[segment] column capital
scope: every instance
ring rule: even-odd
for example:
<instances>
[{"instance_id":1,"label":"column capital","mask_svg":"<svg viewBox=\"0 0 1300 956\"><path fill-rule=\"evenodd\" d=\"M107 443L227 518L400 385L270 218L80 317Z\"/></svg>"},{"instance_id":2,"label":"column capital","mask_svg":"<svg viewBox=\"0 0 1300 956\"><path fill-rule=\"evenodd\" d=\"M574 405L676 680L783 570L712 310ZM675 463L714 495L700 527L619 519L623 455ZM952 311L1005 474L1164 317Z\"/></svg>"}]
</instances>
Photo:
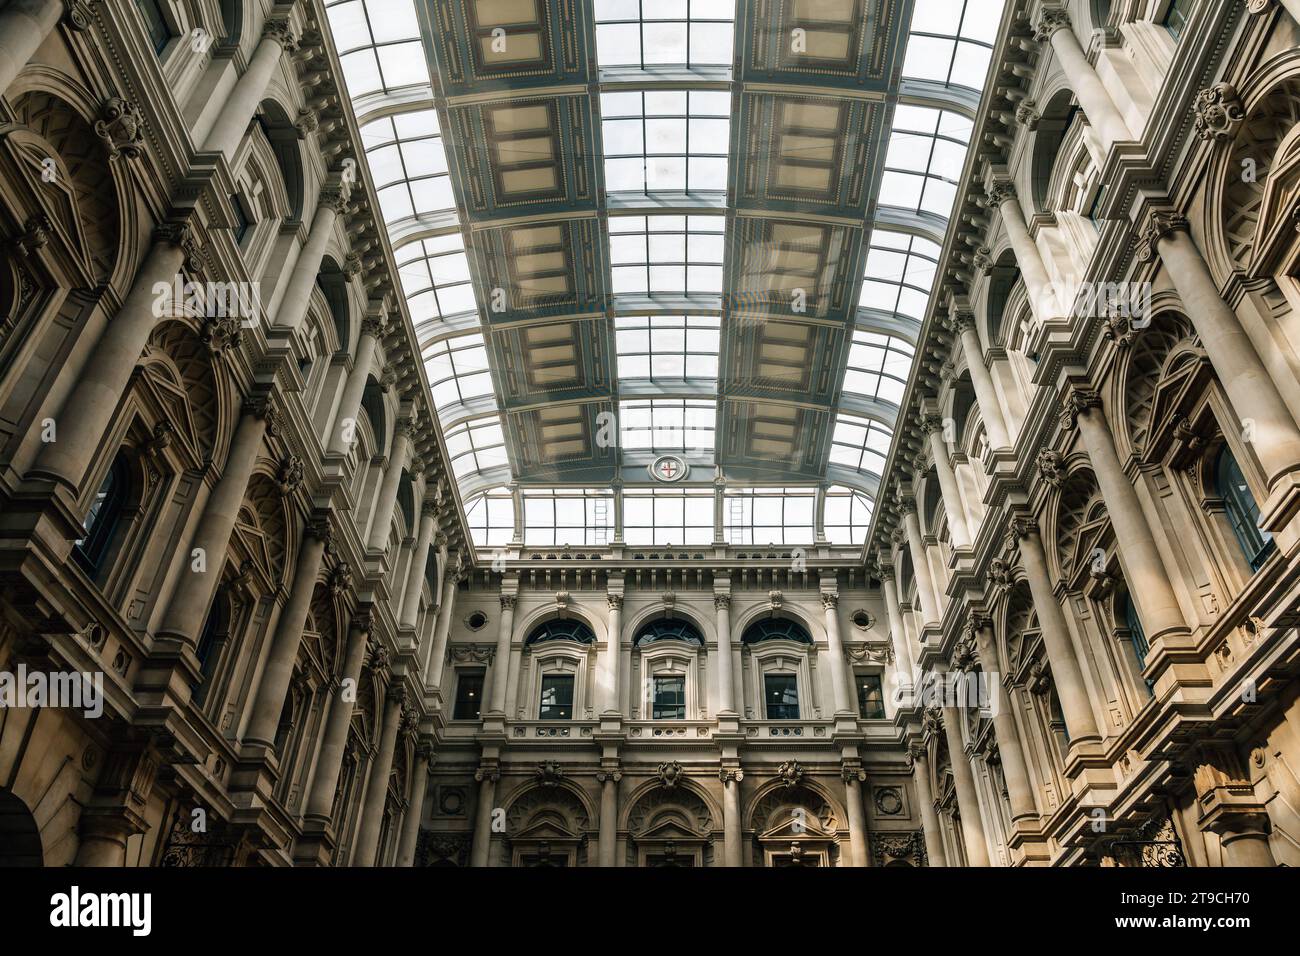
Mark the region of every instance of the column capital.
<instances>
[{"instance_id":1,"label":"column capital","mask_svg":"<svg viewBox=\"0 0 1300 956\"><path fill-rule=\"evenodd\" d=\"M305 530L308 535L323 543L327 551L332 551L333 539L334 534L330 520L329 512L318 510L308 519Z\"/></svg>"},{"instance_id":2,"label":"column capital","mask_svg":"<svg viewBox=\"0 0 1300 956\"><path fill-rule=\"evenodd\" d=\"M277 43L286 51L294 51L297 47L297 38L287 17L269 17L264 24L260 36L264 39L270 39Z\"/></svg>"},{"instance_id":3,"label":"column capital","mask_svg":"<svg viewBox=\"0 0 1300 956\"><path fill-rule=\"evenodd\" d=\"M714 600L715 610L729 610L731 603L731 595L715 593Z\"/></svg>"},{"instance_id":4,"label":"column capital","mask_svg":"<svg viewBox=\"0 0 1300 956\"><path fill-rule=\"evenodd\" d=\"M607 594L607 603L609 611L621 610L624 602L624 597L620 594Z\"/></svg>"},{"instance_id":5,"label":"column capital","mask_svg":"<svg viewBox=\"0 0 1300 956\"><path fill-rule=\"evenodd\" d=\"M1245 5L1248 13L1252 15L1257 15L1265 13L1273 6L1275 0L1245 0Z\"/></svg>"},{"instance_id":6,"label":"column capital","mask_svg":"<svg viewBox=\"0 0 1300 956\"><path fill-rule=\"evenodd\" d=\"M621 781L623 775L620 768L602 768L597 771L595 775L597 781L603 784L608 782L617 783Z\"/></svg>"},{"instance_id":7,"label":"column capital","mask_svg":"<svg viewBox=\"0 0 1300 956\"><path fill-rule=\"evenodd\" d=\"M255 417L266 422L266 432L274 437L279 434L279 428L283 421L281 414L276 409L270 389L258 389L245 398L241 407L241 414Z\"/></svg>"},{"instance_id":8,"label":"column capital","mask_svg":"<svg viewBox=\"0 0 1300 956\"><path fill-rule=\"evenodd\" d=\"M513 611L517 603L517 595L509 594L503 594L499 596L500 605L503 611Z\"/></svg>"},{"instance_id":9,"label":"column capital","mask_svg":"<svg viewBox=\"0 0 1300 956\"><path fill-rule=\"evenodd\" d=\"M1148 263L1158 255L1158 244L1160 240L1167 238L1177 232L1188 232L1190 227L1187 219L1176 210L1155 208L1147 211L1140 230L1140 243L1136 254L1139 261Z\"/></svg>"},{"instance_id":10,"label":"column capital","mask_svg":"<svg viewBox=\"0 0 1300 956\"><path fill-rule=\"evenodd\" d=\"M738 768L727 768L725 767L720 769L718 775L721 782L726 786L732 784L738 784L744 779L744 771Z\"/></svg>"},{"instance_id":11,"label":"column capital","mask_svg":"<svg viewBox=\"0 0 1300 956\"><path fill-rule=\"evenodd\" d=\"M928 414L921 416L919 423L923 432L928 435L943 432L945 425L945 419L938 415Z\"/></svg>"},{"instance_id":12,"label":"column capital","mask_svg":"<svg viewBox=\"0 0 1300 956\"><path fill-rule=\"evenodd\" d=\"M1045 5L1039 9L1033 22L1034 38L1040 42L1050 41L1052 35L1063 29L1070 29L1072 25L1068 12L1063 6Z\"/></svg>"},{"instance_id":13,"label":"column capital","mask_svg":"<svg viewBox=\"0 0 1300 956\"><path fill-rule=\"evenodd\" d=\"M841 777L844 783L862 783L866 781L867 777L866 771L859 766L849 765L843 765L841 768Z\"/></svg>"},{"instance_id":14,"label":"column capital","mask_svg":"<svg viewBox=\"0 0 1300 956\"><path fill-rule=\"evenodd\" d=\"M1001 177L996 177L989 180L985 188L986 198L990 206L999 207L1008 200L1018 200L1018 195L1014 183L1009 178Z\"/></svg>"},{"instance_id":15,"label":"column capital","mask_svg":"<svg viewBox=\"0 0 1300 956\"><path fill-rule=\"evenodd\" d=\"M500 771L498 767L485 765L478 767L475 771L474 778L478 783L487 782L496 783L500 778Z\"/></svg>"},{"instance_id":16,"label":"column capital","mask_svg":"<svg viewBox=\"0 0 1300 956\"><path fill-rule=\"evenodd\" d=\"M839 596L836 592L823 591L820 595L824 610L834 610L838 608Z\"/></svg>"},{"instance_id":17,"label":"column capital","mask_svg":"<svg viewBox=\"0 0 1300 956\"><path fill-rule=\"evenodd\" d=\"M1202 141L1222 143L1232 141L1247 117L1237 90L1233 84L1226 82L1219 82L1199 91L1194 102L1196 134Z\"/></svg>"},{"instance_id":18,"label":"column capital","mask_svg":"<svg viewBox=\"0 0 1300 956\"><path fill-rule=\"evenodd\" d=\"M373 604L360 604L351 617L350 626L361 634L370 634L374 624Z\"/></svg>"},{"instance_id":19,"label":"column capital","mask_svg":"<svg viewBox=\"0 0 1300 956\"><path fill-rule=\"evenodd\" d=\"M1062 401L1062 406L1058 416L1062 428L1071 429L1075 427L1080 416L1087 416L1092 409L1100 409L1102 405L1101 399L1097 392L1090 388L1077 386L1070 386Z\"/></svg>"},{"instance_id":20,"label":"column capital","mask_svg":"<svg viewBox=\"0 0 1300 956\"><path fill-rule=\"evenodd\" d=\"M62 0L64 11L64 15L70 28L77 32L84 32L92 26L93 8L100 0Z\"/></svg>"},{"instance_id":21,"label":"column capital","mask_svg":"<svg viewBox=\"0 0 1300 956\"><path fill-rule=\"evenodd\" d=\"M1008 549L1015 549L1021 540L1025 540L1038 533L1038 527L1036 521L1029 514L1019 513L1012 513L1008 519L1006 530L1006 545Z\"/></svg>"},{"instance_id":22,"label":"column capital","mask_svg":"<svg viewBox=\"0 0 1300 956\"><path fill-rule=\"evenodd\" d=\"M153 232L153 242L161 244L167 244L181 249L184 257L182 263L185 270L191 273L202 273L204 264L192 226L185 220L169 220L155 225Z\"/></svg>"},{"instance_id":23,"label":"column capital","mask_svg":"<svg viewBox=\"0 0 1300 956\"><path fill-rule=\"evenodd\" d=\"M974 313L963 308L950 308L942 320L942 324L945 329L960 336L964 333L975 329Z\"/></svg>"},{"instance_id":24,"label":"column capital","mask_svg":"<svg viewBox=\"0 0 1300 956\"><path fill-rule=\"evenodd\" d=\"M347 210L350 197L350 187L344 183L325 185L320 191L318 197L318 208L323 209L328 209L339 215L343 215Z\"/></svg>"}]
</instances>

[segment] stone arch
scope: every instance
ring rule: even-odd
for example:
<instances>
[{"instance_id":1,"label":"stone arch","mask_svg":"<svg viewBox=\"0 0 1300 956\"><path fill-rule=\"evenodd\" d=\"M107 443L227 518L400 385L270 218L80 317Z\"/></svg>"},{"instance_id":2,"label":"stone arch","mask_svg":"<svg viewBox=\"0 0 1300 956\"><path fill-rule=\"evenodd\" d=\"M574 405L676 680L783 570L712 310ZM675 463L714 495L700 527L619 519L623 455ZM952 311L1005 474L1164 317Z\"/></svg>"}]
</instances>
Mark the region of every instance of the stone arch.
<instances>
[{"instance_id":1,"label":"stone arch","mask_svg":"<svg viewBox=\"0 0 1300 956\"><path fill-rule=\"evenodd\" d=\"M333 257L327 256L323 259L317 278L317 286L325 301L330 319L328 326L334 333L333 341L329 343L331 352L351 351L352 334L351 301L348 291L348 280Z\"/></svg>"},{"instance_id":2,"label":"stone arch","mask_svg":"<svg viewBox=\"0 0 1300 956\"><path fill-rule=\"evenodd\" d=\"M40 84L23 93L17 85L9 93L18 127L10 127L3 136L4 146L27 171L38 191L44 208L69 249L79 258L87 288L110 282L120 288L127 284L134 267L123 254L123 238L134 225L130 218L123 224L121 211L135 208L127 185L115 176L108 150L92 125L98 107L91 107L92 94L72 89L63 77L45 68L37 68L26 82ZM55 163L54 176L43 175L49 162Z\"/></svg>"},{"instance_id":3,"label":"stone arch","mask_svg":"<svg viewBox=\"0 0 1300 956\"><path fill-rule=\"evenodd\" d=\"M214 365L212 349L202 340L202 331L196 331L189 321L174 320L161 322L151 335L142 364L148 365L159 360L157 353L164 353L179 375L188 407L185 414L176 416L172 421L188 421L191 425L195 447L203 461L224 460L225 436L232 418L231 405L224 374L219 374Z\"/></svg>"},{"instance_id":4,"label":"stone arch","mask_svg":"<svg viewBox=\"0 0 1300 956\"><path fill-rule=\"evenodd\" d=\"M796 622L808 631L815 644L826 641L824 621L811 618L799 605L787 602L778 610L774 610L769 603L760 603L744 610L733 618L733 633L743 635L750 625L759 618L766 616L790 619Z\"/></svg>"},{"instance_id":5,"label":"stone arch","mask_svg":"<svg viewBox=\"0 0 1300 956\"><path fill-rule=\"evenodd\" d=\"M553 602L534 609L515 622L514 632L521 640L525 640L539 625L561 617L561 613ZM602 642L607 638L607 629L606 622L602 621L585 607L579 604L565 605L563 617L577 619L591 628L597 643Z\"/></svg>"},{"instance_id":6,"label":"stone arch","mask_svg":"<svg viewBox=\"0 0 1300 956\"><path fill-rule=\"evenodd\" d=\"M676 605L671 612L672 617L686 619L699 630L706 644L716 639L715 622L698 613L694 608L684 605ZM623 632L634 637L642 627L651 621L668 615L667 609L661 604L652 604L637 611L626 619L622 624Z\"/></svg>"},{"instance_id":7,"label":"stone arch","mask_svg":"<svg viewBox=\"0 0 1300 956\"><path fill-rule=\"evenodd\" d=\"M1234 270L1244 268L1252 254L1270 170L1283 143L1295 138L1294 130L1300 122L1300 53L1291 50L1268 65L1253 89L1242 93L1241 100L1246 115L1228 148L1217 150L1217 162L1211 166L1210 181L1217 184L1211 191L1206 206L1205 232L1208 240L1205 252L1219 279ZM1242 176L1245 169L1253 170L1254 175Z\"/></svg>"},{"instance_id":8,"label":"stone arch","mask_svg":"<svg viewBox=\"0 0 1300 956\"><path fill-rule=\"evenodd\" d=\"M371 375L364 389L361 408L363 417L369 422L375 444L374 453L380 455L386 454L388 446L388 436L391 431L390 413L384 400L384 389Z\"/></svg>"},{"instance_id":9,"label":"stone arch","mask_svg":"<svg viewBox=\"0 0 1300 956\"><path fill-rule=\"evenodd\" d=\"M700 834L709 833L721 828L722 810L705 788L692 778L683 774L672 787L667 787L657 777L644 782L634 789L624 802L618 828L623 831L644 831L647 825L652 825L664 807L675 804L684 811L696 813L691 829Z\"/></svg>"},{"instance_id":10,"label":"stone arch","mask_svg":"<svg viewBox=\"0 0 1300 956\"><path fill-rule=\"evenodd\" d=\"M39 827L35 817L22 800L7 788L0 787L0 867L39 867L44 865L44 854Z\"/></svg>"},{"instance_id":11,"label":"stone arch","mask_svg":"<svg viewBox=\"0 0 1300 956\"><path fill-rule=\"evenodd\" d=\"M263 99L258 109L257 124L269 146L279 172L288 206L289 218L293 221L302 221L306 200L306 181L302 142L288 109L274 98Z\"/></svg>"},{"instance_id":12,"label":"stone arch","mask_svg":"<svg viewBox=\"0 0 1300 956\"><path fill-rule=\"evenodd\" d=\"M801 807L812 812L823 829L829 832L834 832L847 827L847 816L839 801L817 782L811 780L805 775L796 786L788 786L780 779L772 780L761 786L753 796L744 817L747 829L756 834L766 829L772 823L775 812L785 808Z\"/></svg>"},{"instance_id":13,"label":"stone arch","mask_svg":"<svg viewBox=\"0 0 1300 956\"><path fill-rule=\"evenodd\" d=\"M991 270L987 287L985 317L987 334L984 341L993 347L1006 346L1011 327L1009 321L1009 299L1017 285L1022 285L1021 274L1012 248L1002 250Z\"/></svg>"},{"instance_id":14,"label":"stone arch","mask_svg":"<svg viewBox=\"0 0 1300 956\"><path fill-rule=\"evenodd\" d=\"M274 586L289 586L290 571L296 551L294 540L296 536L291 533L292 522L287 500L279 491L274 481L275 463L264 459L259 464L249 482L243 512L256 522L255 528L260 534L260 562L266 564L264 570ZM258 542L250 542L250 550L258 554Z\"/></svg>"},{"instance_id":15,"label":"stone arch","mask_svg":"<svg viewBox=\"0 0 1300 956\"><path fill-rule=\"evenodd\" d=\"M555 784L545 784L531 780L515 790L506 806L507 832L514 833L520 829L512 824L520 823L527 824L531 815L548 806L563 808L569 816L569 821L575 828L574 833L589 829L598 816L596 808L582 789L568 781L563 780Z\"/></svg>"},{"instance_id":16,"label":"stone arch","mask_svg":"<svg viewBox=\"0 0 1300 956\"><path fill-rule=\"evenodd\" d=\"M931 465L921 480L920 519L923 532L939 537L947 514L941 491L935 466Z\"/></svg>"},{"instance_id":17,"label":"stone arch","mask_svg":"<svg viewBox=\"0 0 1300 956\"><path fill-rule=\"evenodd\" d=\"M1026 216L1044 212L1052 213L1051 200L1059 163L1066 158L1061 150L1067 141L1079 136L1075 126L1086 122L1082 109L1074 103L1074 91L1062 86L1048 93L1040 110L1040 118L1033 136L1030 166L1031 181L1030 200L1025 209Z\"/></svg>"},{"instance_id":18,"label":"stone arch","mask_svg":"<svg viewBox=\"0 0 1300 956\"><path fill-rule=\"evenodd\" d=\"M1123 388L1117 406L1124 409L1120 438L1121 451L1137 455L1142 454L1150 428L1150 418L1159 383L1163 377L1168 359L1177 347L1193 335L1191 325L1180 313L1165 310L1157 313L1148 327L1137 332L1119 361L1116 378Z\"/></svg>"},{"instance_id":19,"label":"stone arch","mask_svg":"<svg viewBox=\"0 0 1300 956\"><path fill-rule=\"evenodd\" d=\"M1053 574L1060 579L1069 580L1087 560L1087 556L1099 541L1098 528L1108 522L1095 478L1085 455L1074 455L1063 464L1067 474L1059 489L1051 497L1048 511L1049 525L1044 536L1044 542L1053 541L1055 546L1049 549Z\"/></svg>"},{"instance_id":20,"label":"stone arch","mask_svg":"<svg viewBox=\"0 0 1300 956\"><path fill-rule=\"evenodd\" d=\"M1037 617L1028 583L1022 569L1017 568L1008 572L1010 578L1004 599L997 615L995 642L1000 659L998 664L1002 672L1016 678L1028 661L1028 655L1035 641L1027 640L1027 633L1037 629Z\"/></svg>"}]
</instances>

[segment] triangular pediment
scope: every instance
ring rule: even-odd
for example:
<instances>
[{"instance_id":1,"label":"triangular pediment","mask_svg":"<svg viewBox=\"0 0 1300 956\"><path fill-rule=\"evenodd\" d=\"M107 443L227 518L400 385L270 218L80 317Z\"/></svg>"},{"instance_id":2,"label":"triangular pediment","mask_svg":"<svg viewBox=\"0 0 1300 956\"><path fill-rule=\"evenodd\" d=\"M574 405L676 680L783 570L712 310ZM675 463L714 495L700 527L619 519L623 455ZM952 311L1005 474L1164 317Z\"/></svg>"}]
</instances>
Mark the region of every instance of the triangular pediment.
<instances>
[{"instance_id":1,"label":"triangular pediment","mask_svg":"<svg viewBox=\"0 0 1300 956\"><path fill-rule=\"evenodd\" d=\"M560 822L558 815L547 814L542 819L531 822L512 838L514 842L538 842L543 841L558 842L573 841L579 839L579 835L572 832Z\"/></svg>"},{"instance_id":2,"label":"triangular pediment","mask_svg":"<svg viewBox=\"0 0 1300 956\"><path fill-rule=\"evenodd\" d=\"M758 838L762 841L783 842L810 841L830 839L832 835L812 811L808 810L803 814L788 813L780 814L781 820L774 826L760 833Z\"/></svg>"},{"instance_id":3,"label":"triangular pediment","mask_svg":"<svg viewBox=\"0 0 1300 956\"><path fill-rule=\"evenodd\" d=\"M661 819L635 836L638 842L688 841L701 839L701 834L691 829L675 816L671 816Z\"/></svg>"},{"instance_id":4,"label":"triangular pediment","mask_svg":"<svg viewBox=\"0 0 1300 956\"><path fill-rule=\"evenodd\" d=\"M1297 234L1293 212L1300 198L1300 128L1291 131L1278 149L1266 182L1257 221L1257 231L1247 267L1250 276L1268 276L1291 272L1300 256L1300 238Z\"/></svg>"}]
</instances>

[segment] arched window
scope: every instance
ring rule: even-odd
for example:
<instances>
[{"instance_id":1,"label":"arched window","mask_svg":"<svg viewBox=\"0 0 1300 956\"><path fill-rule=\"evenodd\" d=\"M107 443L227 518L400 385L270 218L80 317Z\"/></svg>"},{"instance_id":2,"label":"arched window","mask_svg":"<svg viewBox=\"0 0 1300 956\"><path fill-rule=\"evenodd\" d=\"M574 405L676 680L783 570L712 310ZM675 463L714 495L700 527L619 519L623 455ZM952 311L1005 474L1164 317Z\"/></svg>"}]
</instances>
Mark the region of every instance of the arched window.
<instances>
[{"instance_id":1,"label":"arched window","mask_svg":"<svg viewBox=\"0 0 1300 956\"><path fill-rule=\"evenodd\" d=\"M747 628L742 636L742 644L755 644L765 641L777 639L784 639L812 645L813 641L806 629L796 621L784 618L764 618L756 621Z\"/></svg>"},{"instance_id":2,"label":"arched window","mask_svg":"<svg viewBox=\"0 0 1300 956\"><path fill-rule=\"evenodd\" d=\"M1226 445L1220 452L1215 467L1215 478L1216 492L1223 500L1227 517L1244 555L1253 570L1258 570L1272 551L1274 546L1271 534L1262 531L1258 526L1260 511L1238 464Z\"/></svg>"},{"instance_id":3,"label":"arched window","mask_svg":"<svg viewBox=\"0 0 1300 956\"><path fill-rule=\"evenodd\" d=\"M703 645L703 637L697 628L688 621L681 619L660 618L646 623L640 630L634 640L634 645L639 646L665 640L674 640Z\"/></svg>"},{"instance_id":4,"label":"arched window","mask_svg":"<svg viewBox=\"0 0 1300 956\"><path fill-rule=\"evenodd\" d=\"M574 619L556 619L539 624L530 634L524 643L527 646L554 640L566 640L586 644L595 642L595 635L591 628L582 621Z\"/></svg>"},{"instance_id":5,"label":"arched window","mask_svg":"<svg viewBox=\"0 0 1300 956\"><path fill-rule=\"evenodd\" d=\"M95 575L100 571L114 533L118 525L126 504L130 481L130 471L126 456L119 452L98 490L84 523L85 535L74 543L74 556L88 573Z\"/></svg>"}]
</instances>

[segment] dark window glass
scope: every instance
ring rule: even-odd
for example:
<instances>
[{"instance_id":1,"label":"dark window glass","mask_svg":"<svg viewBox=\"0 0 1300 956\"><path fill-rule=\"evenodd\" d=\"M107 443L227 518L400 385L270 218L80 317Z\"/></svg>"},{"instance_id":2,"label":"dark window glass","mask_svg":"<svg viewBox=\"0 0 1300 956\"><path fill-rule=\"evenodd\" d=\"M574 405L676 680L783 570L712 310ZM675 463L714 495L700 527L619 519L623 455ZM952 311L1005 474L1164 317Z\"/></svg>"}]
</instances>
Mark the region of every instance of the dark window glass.
<instances>
[{"instance_id":1,"label":"dark window glass","mask_svg":"<svg viewBox=\"0 0 1300 956\"><path fill-rule=\"evenodd\" d=\"M873 674L858 674L856 679L860 712L863 719L882 719L886 716L885 712L881 679L879 675Z\"/></svg>"},{"instance_id":2,"label":"dark window glass","mask_svg":"<svg viewBox=\"0 0 1300 956\"><path fill-rule=\"evenodd\" d=\"M1173 0L1164 19L1164 24L1169 31L1176 39L1180 38L1185 28L1190 15L1192 0Z\"/></svg>"},{"instance_id":3,"label":"dark window glass","mask_svg":"<svg viewBox=\"0 0 1300 956\"><path fill-rule=\"evenodd\" d=\"M74 543L74 555L83 568L93 575L100 571L114 533L124 509L129 481L129 469L125 457L120 453L114 461L96 494L84 523L85 536Z\"/></svg>"},{"instance_id":4,"label":"dark window glass","mask_svg":"<svg viewBox=\"0 0 1300 956\"><path fill-rule=\"evenodd\" d=\"M567 720L572 718L574 679L572 675L549 674L543 675L539 719L546 720Z\"/></svg>"},{"instance_id":5,"label":"dark window glass","mask_svg":"<svg viewBox=\"0 0 1300 956\"><path fill-rule=\"evenodd\" d=\"M1226 446L1220 452L1216 465L1216 490L1223 500L1227 517L1244 555L1254 571L1262 565L1274 548L1271 534L1261 531L1258 525L1260 516L1259 509L1236 460Z\"/></svg>"},{"instance_id":6,"label":"dark window glass","mask_svg":"<svg viewBox=\"0 0 1300 956\"><path fill-rule=\"evenodd\" d=\"M775 639L789 640L812 645L812 638L804 627L793 620L782 618L761 618L746 628L742 636L742 644L753 644Z\"/></svg>"},{"instance_id":7,"label":"dark window glass","mask_svg":"<svg viewBox=\"0 0 1300 956\"><path fill-rule=\"evenodd\" d=\"M235 216L234 231L237 244L242 244L251 224L244 210L243 205L238 195L231 194L230 201Z\"/></svg>"},{"instance_id":8,"label":"dark window glass","mask_svg":"<svg viewBox=\"0 0 1300 956\"><path fill-rule=\"evenodd\" d=\"M639 646L661 640L676 640L703 645L703 639L698 629L687 620L662 618L647 623L637 634L634 643Z\"/></svg>"},{"instance_id":9,"label":"dark window glass","mask_svg":"<svg viewBox=\"0 0 1300 956\"><path fill-rule=\"evenodd\" d=\"M160 0L136 0L137 6L145 22L147 33L151 41L156 54L161 54L173 35L164 14Z\"/></svg>"},{"instance_id":10,"label":"dark window glass","mask_svg":"<svg viewBox=\"0 0 1300 956\"><path fill-rule=\"evenodd\" d=\"M767 718L773 720L794 720L799 718L799 705L796 675L765 675L765 697Z\"/></svg>"},{"instance_id":11,"label":"dark window glass","mask_svg":"<svg viewBox=\"0 0 1300 956\"><path fill-rule=\"evenodd\" d=\"M567 640L585 644L590 644L594 642L595 636L591 628L582 621L570 618L571 619L556 619L542 623L531 632L525 642L526 646L553 640Z\"/></svg>"},{"instance_id":12,"label":"dark window glass","mask_svg":"<svg viewBox=\"0 0 1300 956\"><path fill-rule=\"evenodd\" d=\"M483 671L462 671L458 673L453 719L458 720L479 720L480 716L484 677Z\"/></svg>"},{"instance_id":13,"label":"dark window glass","mask_svg":"<svg viewBox=\"0 0 1300 956\"><path fill-rule=\"evenodd\" d=\"M685 676L657 676L654 678L652 708L652 719L686 719L685 695Z\"/></svg>"},{"instance_id":14,"label":"dark window glass","mask_svg":"<svg viewBox=\"0 0 1300 956\"><path fill-rule=\"evenodd\" d=\"M1133 650L1139 670L1145 666L1145 659L1149 650L1149 644L1142 627L1141 621L1137 611L1136 606L1131 597L1126 595L1124 599L1124 612L1125 624L1129 631ZM1146 685L1149 691L1152 686L1151 681L1146 681Z\"/></svg>"}]
</instances>

